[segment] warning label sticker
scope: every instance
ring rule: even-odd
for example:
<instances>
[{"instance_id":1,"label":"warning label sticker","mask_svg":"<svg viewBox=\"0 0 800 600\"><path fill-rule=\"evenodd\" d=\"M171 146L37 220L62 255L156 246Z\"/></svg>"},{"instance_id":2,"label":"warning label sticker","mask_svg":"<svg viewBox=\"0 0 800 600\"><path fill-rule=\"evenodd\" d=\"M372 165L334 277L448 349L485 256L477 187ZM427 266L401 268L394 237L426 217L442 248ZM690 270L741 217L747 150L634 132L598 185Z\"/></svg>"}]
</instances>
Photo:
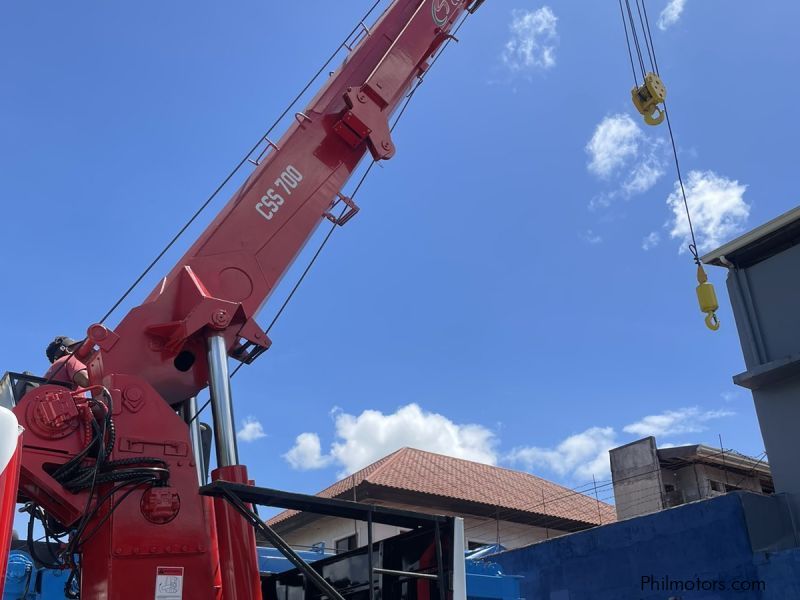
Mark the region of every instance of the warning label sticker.
<instances>
[{"instance_id":1,"label":"warning label sticker","mask_svg":"<svg viewBox=\"0 0 800 600\"><path fill-rule=\"evenodd\" d=\"M157 571L155 591L155 600L182 600L182 595L184 567L157 567Z\"/></svg>"}]
</instances>

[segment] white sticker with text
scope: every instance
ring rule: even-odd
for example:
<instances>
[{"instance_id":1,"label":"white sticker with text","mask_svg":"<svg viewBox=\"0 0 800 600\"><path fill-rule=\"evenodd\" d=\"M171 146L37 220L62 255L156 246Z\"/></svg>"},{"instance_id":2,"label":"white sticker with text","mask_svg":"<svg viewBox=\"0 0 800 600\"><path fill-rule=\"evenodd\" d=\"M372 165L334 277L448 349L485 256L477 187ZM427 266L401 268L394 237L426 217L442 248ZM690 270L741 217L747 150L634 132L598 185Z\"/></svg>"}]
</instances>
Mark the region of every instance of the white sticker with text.
<instances>
[{"instance_id":1,"label":"white sticker with text","mask_svg":"<svg viewBox=\"0 0 800 600\"><path fill-rule=\"evenodd\" d=\"M157 567L157 571L155 593L155 600L182 600L182 595L184 567Z\"/></svg>"}]
</instances>

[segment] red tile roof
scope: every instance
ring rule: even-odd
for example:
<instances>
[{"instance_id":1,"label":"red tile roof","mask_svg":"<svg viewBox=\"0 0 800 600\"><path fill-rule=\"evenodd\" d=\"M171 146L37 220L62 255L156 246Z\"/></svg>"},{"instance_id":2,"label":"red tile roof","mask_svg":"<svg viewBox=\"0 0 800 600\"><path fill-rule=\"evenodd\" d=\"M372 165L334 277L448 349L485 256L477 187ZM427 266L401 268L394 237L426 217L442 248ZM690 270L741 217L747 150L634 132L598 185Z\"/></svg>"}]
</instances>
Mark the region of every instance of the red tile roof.
<instances>
[{"instance_id":1,"label":"red tile roof","mask_svg":"<svg viewBox=\"0 0 800 600\"><path fill-rule=\"evenodd\" d=\"M402 448L319 492L317 496L331 498L352 496L352 490L365 482L376 487L435 496L448 500L476 503L498 508L500 520L518 520L510 517L520 516L570 520L590 526L609 523L616 520L614 507L596 499L530 474L410 448ZM297 515L297 511L283 511L268 521L271 526L281 523Z\"/></svg>"}]
</instances>

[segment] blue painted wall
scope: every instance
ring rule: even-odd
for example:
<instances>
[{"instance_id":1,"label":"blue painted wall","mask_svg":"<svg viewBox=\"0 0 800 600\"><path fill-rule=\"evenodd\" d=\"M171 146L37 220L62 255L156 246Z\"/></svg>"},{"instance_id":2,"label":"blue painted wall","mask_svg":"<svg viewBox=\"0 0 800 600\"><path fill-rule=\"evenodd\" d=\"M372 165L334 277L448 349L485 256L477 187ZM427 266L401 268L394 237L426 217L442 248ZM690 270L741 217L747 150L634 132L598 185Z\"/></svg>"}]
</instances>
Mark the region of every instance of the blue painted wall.
<instances>
[{"instance_id":1,"label":"blue painted wall","mask_svg":"<svg viewBox=\"0 0 800 600\"><path fill-rule=\"evenodd\" d=\"M742 498L745 494L737 492L716 498L596 528L492 556L491 560L501 565L506 573L521 576L521 596L527 600L665 600L672 598L683 600L761 599L800 600L800 548L795 548L774 552L753 552ZM649 584L663 584L665 577L674 582L689 581L706 589L676 590ZM763 581L764 590L735 591L730 588L737 582L744 583Z\"/></svg>"}]
</instances>

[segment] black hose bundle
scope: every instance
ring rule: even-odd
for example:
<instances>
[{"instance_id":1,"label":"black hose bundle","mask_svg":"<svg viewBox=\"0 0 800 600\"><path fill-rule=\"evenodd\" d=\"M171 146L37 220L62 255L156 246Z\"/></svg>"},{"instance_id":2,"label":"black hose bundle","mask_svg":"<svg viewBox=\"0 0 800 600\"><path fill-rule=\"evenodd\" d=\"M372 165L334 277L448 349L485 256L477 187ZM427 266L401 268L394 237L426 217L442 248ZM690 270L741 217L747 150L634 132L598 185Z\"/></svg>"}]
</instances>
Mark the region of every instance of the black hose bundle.
<instances>
[{"instance_id":1,"label":"black hose bundle","mask_svg":"<svg viewBox=\"0 0 800 600\"><path fill-rule=\"evenodd\" d=\"M168 464L162 459L151 457L135 457L113 460L109 460L116 441L116 432L113 417L113 399L107 389L101 388L105 402L92 398L88 400L89 404L104 411L103 416L91 418L92 438L83 449L51 474L64 488L76 494L88 488L89 492L83 516L73 529L59 528L58 524L38 505L29 502L23 510L30 513L28 528L28 547L32 558L47 568L71 570L65 586L65 597L79 599L77 588L80 570L76 556L84 544L94 536L126 498L142 486L163 486L169 482ZM45 531L46 547L50 558L38 556L33 539L34 521L40 520ZM128 488L113 503L109 510L87 534L87 526L96 516L103 505L124 488ZM111 488L97 498L92 507L97 485L113 484ZM65 541L58 539L68 534L69 540Z\"/></svg>"}]
</instances>

